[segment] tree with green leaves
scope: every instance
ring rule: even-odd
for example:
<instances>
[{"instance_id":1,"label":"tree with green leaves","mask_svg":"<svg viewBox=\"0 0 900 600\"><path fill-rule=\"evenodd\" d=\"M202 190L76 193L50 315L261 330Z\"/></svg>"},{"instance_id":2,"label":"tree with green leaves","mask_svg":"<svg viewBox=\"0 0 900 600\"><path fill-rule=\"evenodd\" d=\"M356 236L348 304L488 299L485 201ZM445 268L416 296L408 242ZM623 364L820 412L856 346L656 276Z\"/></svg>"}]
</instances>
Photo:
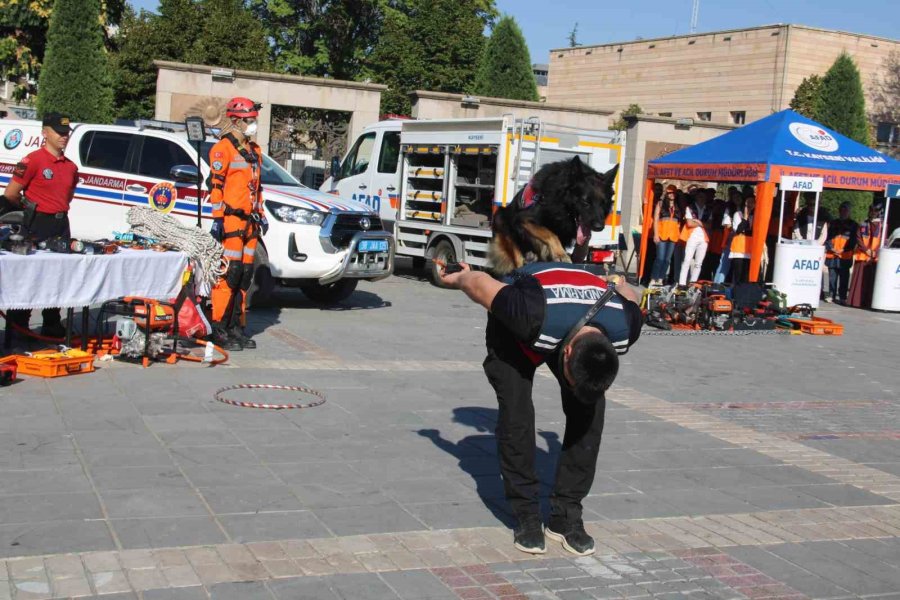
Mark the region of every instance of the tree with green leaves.
<instances>
[{"instance_id":1,"label":"tree with green leaves","mask_svg":"<svg viewBox=\"0 0 900 600\"><path fill-rule=\"evenodd\" d=\"M239 0L161 0L158 14L127 11L118 34L114 40L116 48L111 57L115 96L116 116L123 118L153 118L157 72L153 60L166 60L210 65L249 70L268 70L268 48L263 27Z\"/></svg>"},{"instance_id":2,"label":"tree with green leaves","mask_svg":"<svg viewBox=\"0 0 900 600\"><path fill-rule=\"evenodd\" d=\"M539 100L535 78L532 70L529 52L523 35L514 18L504 15L494 27L480 60L474 87L475 94L484 96L520 100L535 101Z\"/></svg>"},{"instance_id":3,"label":"tree with green leaves","mask_svg":"<svg viewBox=\"0 0 900 600\"><path fill-rule=\"evenodd\" d=\"M19 102L24 101L28 95L35 93L36 87L32 82L37 81L45 51L48 26L53 7L54 0L0 0L0 73L4 74L7 80L14 83L13 99ZM125 8L125 0L103 0L101 4L101 24L114 26L119 24Z\"/></svg>"},{"instance_id":4,"label":"tree with green leaves","mask_svg":"<svg viewBox=\"0 0 900 600\"><path fill-rule=\"evenodd\" d=\"M643 114L643 109L637 104L631 104L625 109L621 111L617 119L609 126L611 130L617 130L622 131L627 128L627 124L626 117Z\"/></svg>"},{"instance_id":5,"label":"tree with green leaves","mask_svg":"<svg viewBox=\"0 0 900 600\"><path fill-rule=\"evenodd\" d=\"M245 8L243 0L202 0L200 6L202 15L200 33L187 55L187 61L192 63L258 71L267 70L269 49L264 28L251 12Z\"/></svg>"},{"instance_id":6,"label":"tree with green leaves","mask_svg":"<svg viewBox=\"0 0 900 600\"><path fill-rule=\"evenodd\" d=\"M796 112L808 118L814 118L815 108L821 93L821 88L822 78L815 74L813 74L808 77L804 78L800 85L796 89L794 96L790 102L789 107Z\"/></svg>"},{"instance_id":7,"label":"tree with green leaves","mask_svg":"<svg viewBox=\"0 0 900 600\"><path fill-rule=\"evenodd\" d=\"M366 74L374 81L388 85L391 89L382 96L382 111L388 113L409 114L411 107L408 94L417 89L422 89L455 93L473 92L476 67L484 47L484 28L491 23L496 14L493 0L403 0L398 8L386 7L382 29L377 42L366 62Z\"/></svg>"},{"instance_id":8,"label":"tree with green leaves","mask_svg":"<svg viewBox=\"0 0 900 600\"><path fill-rule=\"evenodd\" d=\"M77 121L104 123L111 121L113 114L113 98L108 60L104 46L104 34L102 29L100 4L98 0L56 0L50 20L47 38L47 46L39 82L37 103L38 113L60 112Z\"/></svg>"},{"instance_id":9,"label":"tree with green leaves","mask_svg":"<svg viewBox=\"0 0 900 600\"><path fill-rule=\"evenodd\" d=\"M865 99L859 71L852 58L844 52L840 55L822 78L820 91L815 103L813 119L831 129L867 146L870 142L869 125L866 113ZM864 218L873 195L868 192L861 192L830 190L822 193L822 205L827 208L831 215L837 215L839 205L844 201L850 201L852 216L858 220Z\"/></svg>"},{"instance_id":10,"label":"tree with green leaves","mask_svg":"<svg viewBox=\"0 0 900 600\"><path fill-rule=\"evenodd\" d=\"M274 69L288 73L351 80L357 79L364 63L378 39L385 11L399 2L391 0L250 0L250 9L263 25L271 45L271 53Z\"/></svg>"}]
</instances>

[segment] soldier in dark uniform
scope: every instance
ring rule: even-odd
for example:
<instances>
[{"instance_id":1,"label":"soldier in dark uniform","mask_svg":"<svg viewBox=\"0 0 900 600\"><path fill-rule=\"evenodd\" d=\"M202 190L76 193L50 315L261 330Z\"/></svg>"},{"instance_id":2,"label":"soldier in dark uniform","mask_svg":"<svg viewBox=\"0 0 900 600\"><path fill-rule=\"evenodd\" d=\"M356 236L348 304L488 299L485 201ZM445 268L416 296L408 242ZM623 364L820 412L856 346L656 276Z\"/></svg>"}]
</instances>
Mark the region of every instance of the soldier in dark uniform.
<instances>
[{"instance_id":1,"label":"soldier in dark uniform","mask_svg":"<svg viewBox=\"0 0 900 600\"><path fill-rule=\"evenodd\" d=\"M560 384L566 422L563 445L550 502L551 514L546 529L547 536L560 542L567 551L582 556L594 553L594 539L583 529L582 500L589 492L593 481L604 422L606 392L618 373L618 356L639 338L642 320L637 293L624 282L607 296L608 281L587 271L585 266L565 263L529 263L498 282L485 272L471 271L464 263L462 272L447 274L442 266L440 274L444 284L464 291L472 300L489 310L486 338L488 354L483 367L500 404L496 433L506 497L518 522L514 532L514 544L521 551L538 554L545 552L544 530L539 505L539 481L535 469L535 415L531 392L536 367L545 361ZM583 326L579 324L602 296L608 301Z\"/></svg>"}]
</instances>

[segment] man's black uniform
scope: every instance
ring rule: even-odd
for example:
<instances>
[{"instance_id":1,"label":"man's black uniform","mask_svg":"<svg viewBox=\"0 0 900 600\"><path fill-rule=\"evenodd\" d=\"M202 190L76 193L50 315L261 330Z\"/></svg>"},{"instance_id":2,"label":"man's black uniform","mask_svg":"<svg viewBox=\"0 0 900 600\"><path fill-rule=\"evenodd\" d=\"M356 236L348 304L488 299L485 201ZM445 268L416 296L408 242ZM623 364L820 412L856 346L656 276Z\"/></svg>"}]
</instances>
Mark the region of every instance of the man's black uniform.
<instances>
[{"instance_id":1,"label":"man's black uniform","mask_svg":"<svg viewBox=\"0 0 900 600\"><path fill-rule=\"evenodd\" d=\"M582 499L589 493L594 476L604 422L605 396L596 399L596 403L577 401L559 368L559 347L571 328L585 315L607 288L606 281L586 271L585 266L563 263L533 263L520 268L504 280L509 284L498 292L491 305L486 335L488 355L484 362L484 370L497 395L499 406L497 433L501 470L508 502L519 520L539 512L539 481L535 469L535 416L532 394L533 376L538 365L545 361L560 383L566 423L561 455L550 500L551 514L572 521L582 518ZM642 321L640 309L635 303L616 293L589 323L602 329L619 353L623 353L639 338Z\"/></svg>"}]
</instances>

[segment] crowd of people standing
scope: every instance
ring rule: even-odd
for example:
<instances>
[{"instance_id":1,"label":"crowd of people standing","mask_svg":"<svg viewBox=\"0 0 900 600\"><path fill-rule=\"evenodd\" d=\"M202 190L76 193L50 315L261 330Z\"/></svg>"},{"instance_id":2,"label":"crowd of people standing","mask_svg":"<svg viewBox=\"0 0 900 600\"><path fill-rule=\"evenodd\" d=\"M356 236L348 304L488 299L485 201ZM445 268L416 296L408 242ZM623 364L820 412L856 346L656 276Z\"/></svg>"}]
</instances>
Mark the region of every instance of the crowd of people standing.
<instances>
[{"instance_id":1,"label":"crowd of people standing","mask_svg":"<svg viewBox=\"0 0 900 600\"><path fill-rule=\"evenodd\" d=\"M716 189L691 185L684 191L672 183L664 187L658 182L653 189L653 244L649 244L644 279L649 286L676 285L684 286L699 280L732 285L749 282L751 244L756 203L754 187L727 187L724 198L719 196ZM779 237L824 245L828 279L823 289L823 300L863 307L865 293L873 274L872 268L882 231L882 206L873 204L865 221L858 224L850 218L850 203L841 204L838 218L832 219L825 207L815 208L815 197L810 194L795 214L792 209L793 204L789 201L780 220L777 205L767 228L767 271L761 275L771 281L775 246Z\"/></svg>"}]
</instances>

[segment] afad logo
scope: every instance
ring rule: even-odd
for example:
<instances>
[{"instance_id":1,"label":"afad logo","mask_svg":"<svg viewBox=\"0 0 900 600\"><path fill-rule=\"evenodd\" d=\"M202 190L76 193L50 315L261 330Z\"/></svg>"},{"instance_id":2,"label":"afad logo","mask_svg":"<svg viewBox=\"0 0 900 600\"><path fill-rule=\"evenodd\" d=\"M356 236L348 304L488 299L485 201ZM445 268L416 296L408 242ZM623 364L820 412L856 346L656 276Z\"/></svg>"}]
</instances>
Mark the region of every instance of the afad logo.
<instances>
[{"instance_id":1,"label":"afad logo","mask_svg":"<svg viewBox=\"0 0 900 600\"><path fill-rule=\"evenodd\" d=\"M819 271L822 263L818 260L800 259L796 259L792 267L795 270L804 270Z\"/></svg>"},{"instance_id":2,"label":"afad logo","mask_svg":"<svg viewBox=\"0 0 900 600\"><path fill-rule=\"evenodd\" d=\"M6 135L3 140L4 146L7 150L12 150L19 146L23 139L23 134L22 130L18 129L11 129Z\"/></svg>"},{"instance_id":3,"label":"afad logo","mask_svg":"<svg viewBox=\"0 0 900 600\"><path fill-rule=\"evenodd\" d=\"M152 187L149 193L149 203L151 207L160 212L164 213L168 213L173 210L177 196L177 191L173 183L167 182L160 182Z\"/></svg>"},{"instance_id":4,"label":"afad logo","mask_svg":"<svg viewBox=\"0 0 900 600\"><path fill-rule=\"evenodd\" d=\"M830 134L824 130L818 127L804 123L794 122L789 125L789 129L792 135L799 141L805 145L814 149L825 152L833 152L837 150L839 146L837 140Z\"/></svg>"}]
</instances>

